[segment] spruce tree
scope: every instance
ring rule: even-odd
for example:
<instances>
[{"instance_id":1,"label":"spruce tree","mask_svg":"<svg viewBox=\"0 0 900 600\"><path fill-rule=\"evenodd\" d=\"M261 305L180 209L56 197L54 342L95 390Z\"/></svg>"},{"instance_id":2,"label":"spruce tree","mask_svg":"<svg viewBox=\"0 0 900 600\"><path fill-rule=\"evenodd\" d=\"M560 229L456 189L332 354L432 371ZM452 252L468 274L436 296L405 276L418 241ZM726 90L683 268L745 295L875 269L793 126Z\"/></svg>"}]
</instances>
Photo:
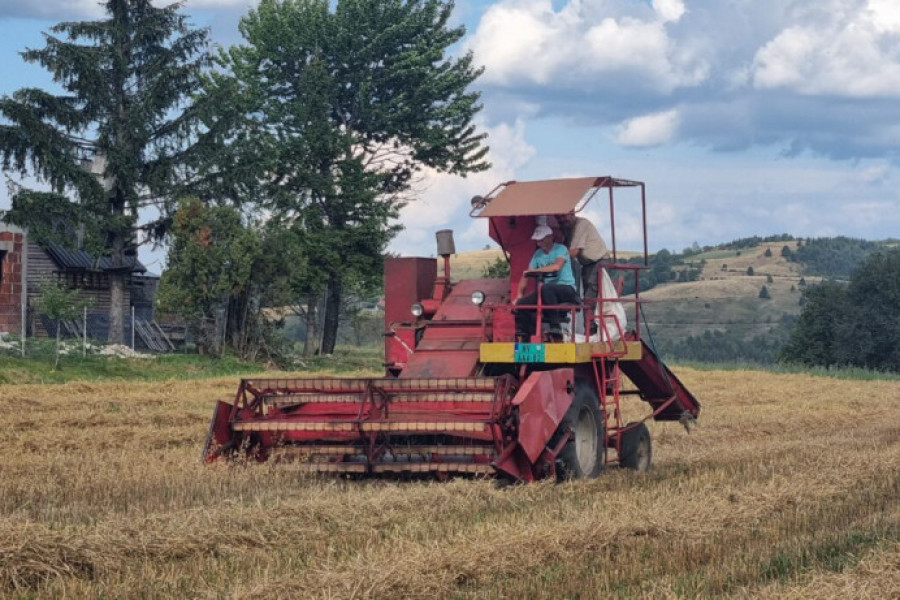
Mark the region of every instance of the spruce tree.
<instances>
[{"instance_id":1,"label":"spruce tree","mask_svg":"<svg viewBox=\"0 0 900 600\"><path fill-rule=\"evenodd\" d=\"M51 28L41 49L28 49L22 53L23 60L46 67L62 90L58 95L38 88L24 88L0 99L0 156L4 169L32 175L52 188L50 194L22 188L13 198L13 208L4 218L8 221L45 230L48 208L56 216L63 214L92 234L93 248L110 256L112 266L108 272L111 293L109 342L122 343L126 284L133 268L139 243L157 240L163 235L182 180L183 167L196 142L197 113L187 102L199 90L201 73L206 63L207 30L190 28L179 2L158 9L148 0L105 0L105 18L96 21L62 22ZM139 222L139 210L150 206L158 209L149 222Z\"/></svg>"}]
</instances>

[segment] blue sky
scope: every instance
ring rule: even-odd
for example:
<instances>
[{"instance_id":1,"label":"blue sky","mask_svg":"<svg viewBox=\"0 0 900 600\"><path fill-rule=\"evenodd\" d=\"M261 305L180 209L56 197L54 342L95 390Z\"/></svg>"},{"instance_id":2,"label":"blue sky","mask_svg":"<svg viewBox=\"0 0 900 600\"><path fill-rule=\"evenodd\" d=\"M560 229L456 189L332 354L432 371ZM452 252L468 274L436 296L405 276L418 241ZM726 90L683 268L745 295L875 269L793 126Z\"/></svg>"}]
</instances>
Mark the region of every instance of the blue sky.
<instances>
[{"instance_id":1,"label":"blue sky","mask_svg":"<svg viewBox=\"0 0 900 600\"><path fill-rule=\"evenodd\" d=\"M404 230L390 248L405 254L432 254L434 230L450 227L456 231L457 249L479 248L488 242L484 222L467 218L469 199L503 181L583 175L612 175L647 182L650 248L679 250L694 243L713 244L744 236L787 232L802 236L847 235L872 239L900 236L900 188L897 171L900 148L900 2L886 0L457 0L456 19L468 27L459 51L471 50L486 71L476 86L484 92L479 124L490 135L492 170L463 179L426 172L418 184L419 198L402 211ZM101 14L94 0L0 0L0 93L50 82L41 68L22 63L16 52L41 43L40 32L63 18L87 18ZM227 45L241 41L235 24L253 2L246 0L188 0L186 7L196 25L211 27L214 41ZM637 223L626 213L617 224L620 248L639 244ZM9 203L2 189L0 209ZM605 227L599 211L591 214Z\"/></svg>"}]
</instances>

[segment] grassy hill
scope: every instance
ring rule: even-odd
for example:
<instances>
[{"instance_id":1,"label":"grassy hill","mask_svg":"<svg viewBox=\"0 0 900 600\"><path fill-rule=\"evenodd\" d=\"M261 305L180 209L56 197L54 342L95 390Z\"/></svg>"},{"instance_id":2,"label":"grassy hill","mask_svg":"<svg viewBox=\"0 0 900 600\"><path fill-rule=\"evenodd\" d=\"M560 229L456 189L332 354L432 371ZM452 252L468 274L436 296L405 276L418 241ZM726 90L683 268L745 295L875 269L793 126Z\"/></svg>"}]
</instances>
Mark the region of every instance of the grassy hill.
<instances>
[{"instance_id":1,"label":"grassy hill","mask_svg":"<svg viewBox=\"0 0 900 600\"><path fill-rule=\"evenodd\" d=\"M502 256L502 251L497 247L461 253L451 256L451 278L455 281L482 277L483 269L494 261ZM439 269L442 268L439 264Z\"/></svg>"},{"instance_id":2,"label":"grassy hill","mask_svg":"<svg viewBox=\"0 0 900 600\"><path fill-rule=\"evenodd\" d=\"M648 301L644 308L650 327L664 337L697 335L712 329L730 329L739 331L747 338L765 333L785 315L798 315L801 309L800 300L803 283L812 284L820 281L821 277L803 276L803 264L788 261L781 253L784 245L796 250L796 242L773 242L739 250L720 250L698 254L687 259L697 265L705 259L699 281L663 284L643 293L642 298ZM760 291L765 286L771 298L765 299L759 297ZM768 248L772 256L765 256ZM751 267L754 275L747 275Z\"/></svg>"}]
</instances>

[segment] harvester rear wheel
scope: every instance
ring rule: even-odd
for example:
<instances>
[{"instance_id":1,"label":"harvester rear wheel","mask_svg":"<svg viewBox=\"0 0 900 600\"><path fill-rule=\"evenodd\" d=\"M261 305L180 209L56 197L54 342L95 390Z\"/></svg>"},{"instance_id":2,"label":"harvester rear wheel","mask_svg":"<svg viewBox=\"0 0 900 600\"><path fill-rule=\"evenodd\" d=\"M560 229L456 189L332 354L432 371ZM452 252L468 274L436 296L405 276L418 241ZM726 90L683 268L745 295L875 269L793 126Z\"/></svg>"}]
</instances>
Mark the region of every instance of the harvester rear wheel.
<instances>
[{"instance_id":1,"label":"harvester rear wheel","mask_svg":"<svg viewBox=\"0 0 900 600\"><path fill-rule=\"evenodd\" d=\"M651 465L652 448L650 434L647 427L644 423L640 423L635 427L627 431L622 434L621 454L619 463L621 467L643 472L649 470ZM629 423L626 427L631 427L635 423Z\"/></svg>"},{"instance_id":2,"label":"harvester rear wheel","mask_svg":"<svg viewBox=\"0 0 900 600\"><path fill-rule=\"evenodd\" d=\"M597 396L588 383L582 380L576 380L574 399L559 428L557 436L568 430L571 430L570 438L557 457L557 475L560 480L580 478L594 478L600 475L604 467L606 458L605 427Z\"/></svg>"}]
</instances>

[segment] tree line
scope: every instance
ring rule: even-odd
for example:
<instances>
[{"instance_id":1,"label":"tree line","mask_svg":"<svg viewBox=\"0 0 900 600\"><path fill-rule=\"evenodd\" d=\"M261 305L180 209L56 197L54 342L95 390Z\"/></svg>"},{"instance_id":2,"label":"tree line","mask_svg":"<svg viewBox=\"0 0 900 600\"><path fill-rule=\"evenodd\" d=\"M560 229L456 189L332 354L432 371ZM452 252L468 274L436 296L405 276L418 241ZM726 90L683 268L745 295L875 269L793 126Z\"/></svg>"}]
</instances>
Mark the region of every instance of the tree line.
<instances>
[{"instance_id":1,"label":"tree line","mask_svg":"<svg viewBox=\"0 0 900 600\"><path fill-rule=\"evenodd\" d=\"M825 279L820 284L801 286L801 311L799 315L785 315L766 332L748 339L742 331L727 327L681 338L670 336L657 336L657 347L664 356L673 359L712 362L754 362L762 364L778 363L828 367L857 367L874 370L900 372L900 248L881 248L873 252L852 271L847 280Z\"/></svg>"},{"instance_id":2,"label":"tree line","mask_svg":"<svg viewBox=\"0 0 900 600\"><path fill-rule=\"evenodd\" d=\"M752 336L749 340L745 331L728 327L705 331L700 334L683 337L656 335L657 348L664 357L673 359L717 363L743 363L772 364L778 361L780 351L786 342L797 319L795 315L785 314L764 333Z\"/></svg>"},{"instance_id":3,"label":"tree line","mask_svg":"<svg viewBox=\"0 0 900 600\"><path fill-rule=\"evenodd\" d=\"M805 274L841 278L846 278L864 261L874 252L884 246L875 242L842 236L826 238L812 238L792 252L787 253L787 258L794 262L803 263Z\"/></svg>"},{"instance_id":4,"label":"tree line","mask_svg":"<svg viewBox=\"0 0 900 600\"><path fill-rule=\"evenodd\" d=\"M900 372L900 248L878 250L872 254L850 274L849 283L827 280L818 285L810 286L803 292L806 302L790 338L780 352L780 360L786 362L830 367L835 366L852 366L878 370Z\"/></svg>"},{"instance_id":5,"label":"tree line","mask_svg":"<svg viewBox=\"0 0 900 600\"><path fill-rule=\"evenodd\" d=\"M31 189L20 182L4 221L26 226L39 239L82 240L88 249L111 256L110 342L122 342L125 284L140 243L169 243L170 252L160 291L161 305L185 318L202 333L216 320L215 311L226 305L226 341L239 352L258 351L265 335L259 311L266 305L286 303L308 313L321 305L323 326L319 351L333 353L345 296L378 285L385 248L400 227L394 223L422 168L463 175L487 168L485 138L472 123L481 108L478 92L469 89L483 71L474 65L471 53L451 58L447 51L463 37L465 28L448 24L454 3L440 0L262 0L239 21L243 43L210 52L208 30L191 28L178 2L158 9L148 0L105 0L105 17L95 21L63 22L50 29L43 48L23 51L23 59L46 68L63 91L58 93L26 87L0 99L0 157L4 171L38 177L50 190Z\"/></svg>"}]
</instances>

